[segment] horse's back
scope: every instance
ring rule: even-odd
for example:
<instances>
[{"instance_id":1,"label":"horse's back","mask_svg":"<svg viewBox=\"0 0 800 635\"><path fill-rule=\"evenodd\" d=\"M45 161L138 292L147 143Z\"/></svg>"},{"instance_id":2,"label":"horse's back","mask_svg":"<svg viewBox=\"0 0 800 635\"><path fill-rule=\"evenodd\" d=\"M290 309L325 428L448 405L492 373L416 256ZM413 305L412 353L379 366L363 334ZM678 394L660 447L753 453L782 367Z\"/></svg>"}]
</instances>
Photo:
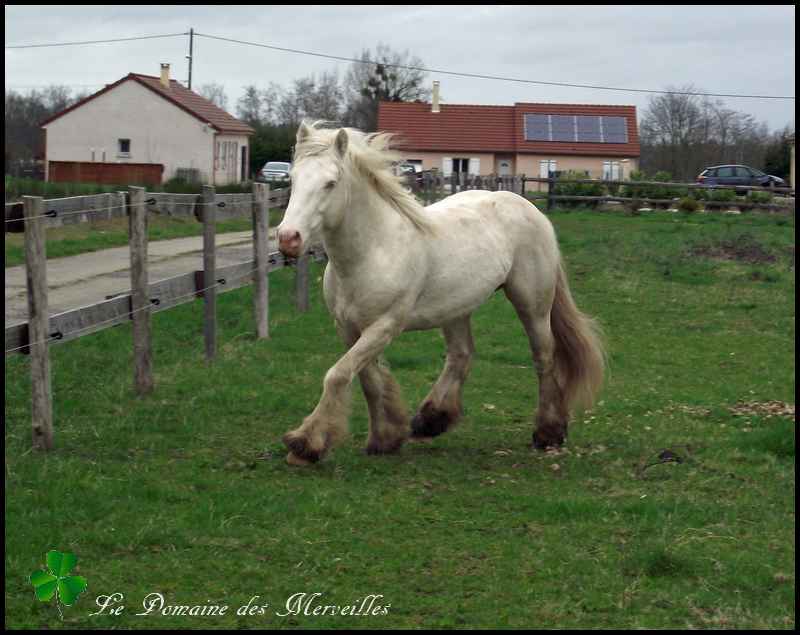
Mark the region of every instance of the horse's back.
<instances>
[{"instance_id":1,"label":"horse's back","mask_svg":"<svg viewBox=\"0 0 800 635\"><path fill-rule=\"evenodd\" d=\"M504 286L509 276L521 261L537 260L549 268L544 262L559 258L552 226L547 218L533 205L521 196L508 192L497 192L470 190L450 196L425 208L432 231L426 236L427 248L428 276L412 321L412 328L428 328L435 323L440 323L443 316L459 317L470 313L500 287Z\"/></svg>"},{"instance_id":2,"label":"horse's back","mask_svg":"<svg viewBox=\"0 0 800 635\"><path fill-rule=\"evenodd\" d=\"M473 235L480 239L496 240L499 244L495 247L515 251L520 247L527 248L535 246L551 251L556 248L555 232L550 221L538 208L525 198L515 193L507 191L468 190L450 196L425 208L433 225L451 234L453 228L464 227L479 233Z\"/></svg>"}]
</instances>

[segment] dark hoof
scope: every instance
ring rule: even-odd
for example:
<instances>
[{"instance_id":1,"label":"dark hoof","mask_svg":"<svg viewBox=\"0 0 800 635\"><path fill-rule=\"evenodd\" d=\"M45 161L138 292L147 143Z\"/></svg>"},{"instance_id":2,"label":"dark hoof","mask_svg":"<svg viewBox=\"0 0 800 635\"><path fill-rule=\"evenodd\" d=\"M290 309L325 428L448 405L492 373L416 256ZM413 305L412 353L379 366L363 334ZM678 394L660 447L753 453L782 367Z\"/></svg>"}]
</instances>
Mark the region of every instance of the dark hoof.
<instances>
[{"instance_id":1,"label":"dark hoof","mask_svg":"<svg viewBox=\"0 0 800 635\"><path fill-rule=\"evenodd\" d=\"M282 440L291 453L300 459L310 463L317 463L322 457L322 452L309 447L308 442L306 438L289 432L284 435Z\"/></svg>"},{"instance_id":2,"label":"dark hoof","mask_svg":"<svg viewBox=\"0 0 800 635\"><path fill-rule=\"evenodd\" d=\"M533 435L533 447L537 449L544 450L548 448L556 448L560 447L565 443L566 436L564 431L550 429L552 430L536 430Z\"/></svg>"},{"instance_id":3,"label":"dark hoof","mask_svg":"<svg viewBox=\"0 0 800 635\"><path fill-rule=\"evenodd\" d=\"M367 455L382 455L395 453L403 446L405 439L401 438L389 443L369 442L365 449Z\"/></svg>"},{"instance_id":4,"label":"dark hoof","mask_svg":"<svg viewBox=\"0 0 800 635\"><path fill-rule=\"evenodd\" d=\"M447 431L450 426L454 424L457 419L457 415L448 411L435 409L429 402L422 406L420 410L413 418L411 422L411 436L415 438L430 438L438 436Z\"/></svg>"}]
</instances>

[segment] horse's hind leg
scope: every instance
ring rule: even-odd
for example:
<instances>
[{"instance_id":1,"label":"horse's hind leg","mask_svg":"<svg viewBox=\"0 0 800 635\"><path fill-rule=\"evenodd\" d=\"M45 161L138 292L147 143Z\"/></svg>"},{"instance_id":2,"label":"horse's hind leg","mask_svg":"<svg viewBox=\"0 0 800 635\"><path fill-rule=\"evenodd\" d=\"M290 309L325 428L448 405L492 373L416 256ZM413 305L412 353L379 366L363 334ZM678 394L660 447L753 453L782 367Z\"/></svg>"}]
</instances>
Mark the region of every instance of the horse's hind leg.
<instances>
[{"instance_id":1,"label":"horse's hind leg","mask_svg":"<svg viewBox=\"0 0 800 635\"><path fill-rule=\"evenodd\" d=\"M531 281L536 279L532 276L519 276L517 284L512 277L505 286L506 295L513 304L527 334L539 381L539 399L536 417L536 425L533 435L533 446L541 449L562 445L566 437L569 414L556 374L555 359L556 342L550 325L550 313L553 302L554 286L544 285L537 291Z\"/></svg>"},{"instance_id":2,"label":"horse's hind leg","mask_svg":"<svg viewBox=\"0 0 800 635\"><path fill-rule=\"evenodd\" d=\"M369 435L366 448L367 454L386 454L397 451L409 436L409 421L405 406L401 398L399 387L389 371L380 361L376 360L366 366L358 376L368 405L370 420Z\"/></svg>"},{"instance_id":3,"label":"horse's hind leg","mask_svg":"<svg viewBox=\"0 0 800 635\"><path fill-rule=\"evenodd\" d=\"M422 439L438 436L455 424L462 414L462 390L469 371L471 359L474 352L474 346L470 326L470 317L468 316L449 323L442 328L447 346L447 357L444 369L428 395L423 401L418 412L411 422L413 438Z\"/></svg>"}]
</instances>

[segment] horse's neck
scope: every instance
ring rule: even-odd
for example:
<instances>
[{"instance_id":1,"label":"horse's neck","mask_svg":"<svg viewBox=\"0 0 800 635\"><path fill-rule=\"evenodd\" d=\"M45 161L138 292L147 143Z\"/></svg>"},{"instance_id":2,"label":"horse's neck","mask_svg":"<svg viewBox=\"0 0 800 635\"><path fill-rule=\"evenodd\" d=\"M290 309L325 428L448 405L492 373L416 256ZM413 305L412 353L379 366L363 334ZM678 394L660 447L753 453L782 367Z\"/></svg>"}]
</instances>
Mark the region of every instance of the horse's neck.
<instances>
[{"instance_id":1,"label":"horse's neck","mask_svg":"<svg viewBox=\"0 0 800 635\"><path fill-rule=\"evenodd\" d=\"M331 262L345 277L366 262L374 251L393 249L408 231L409 225L391 206L388 202L377 194L372 188L354 187L351 193L349 205L344 214L341 224L336 228L323 231L326 252Z\"/></svg>"}]
</instances>

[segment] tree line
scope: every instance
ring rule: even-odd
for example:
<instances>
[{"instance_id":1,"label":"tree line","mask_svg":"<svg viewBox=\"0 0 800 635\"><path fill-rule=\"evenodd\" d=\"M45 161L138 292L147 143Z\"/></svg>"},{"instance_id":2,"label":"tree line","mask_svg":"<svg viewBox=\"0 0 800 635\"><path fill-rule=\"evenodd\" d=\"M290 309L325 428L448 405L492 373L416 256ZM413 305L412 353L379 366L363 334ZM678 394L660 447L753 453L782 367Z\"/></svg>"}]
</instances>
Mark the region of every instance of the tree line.
<instances>
[{"instance_id":1,"label":"tree line","mask_svg":"<svg viewBox=\"0 0 800 635\"><path fill-rule=\"evenodd\" d=\"M788 125L776 131L770 131L766 123L757 121L752 115L730 108L720 99L713 100L696 94L701 91L690 85L677 88L673 87L666 88L670 93L650 97L639 124L641 150L640 169L649 174L661 171L670 173L673 179L692 180L706 167L723 164L745 164L782 178L788 177L790 167L790 137L793 133L793 127Z\"/></svg>"},{"instance_id":2,"label":"tree line","mask_svg":"<svg viewBox=\"0 0 800 635\"><path fill-rule=\"evenodd\" d=\"M336 72L325 72L295 79L286 87L271 81L267 87L246 86L243 94L231 108L223 85L212 83L199 86L196 91L255 128L255 135L251 139L250 167L253 175L268 161L290 161L297 125L304 118L326 120L368 131L377 130L378 102L383 101L429 101L430 83L425 72L402 67L424 67L423 61L407 51L399 52L379 43L374 52L365 48L341 78ZM641 148L640 169L646 173L667 172L675 179L692 180L707 166L726 163L742 163L784 178L788 175L791 126L773 131L750 114L729 108L723 101L701 97L692 85L678 88L668 87L670 93L652 96L640 116L639 128ZM13 173L14 166L44 154L41 121L85 97L87 93L72 94L68 87L52 86L24 94L6 91L5 132L6 173Z\"/></svg>"}]
</instances>

